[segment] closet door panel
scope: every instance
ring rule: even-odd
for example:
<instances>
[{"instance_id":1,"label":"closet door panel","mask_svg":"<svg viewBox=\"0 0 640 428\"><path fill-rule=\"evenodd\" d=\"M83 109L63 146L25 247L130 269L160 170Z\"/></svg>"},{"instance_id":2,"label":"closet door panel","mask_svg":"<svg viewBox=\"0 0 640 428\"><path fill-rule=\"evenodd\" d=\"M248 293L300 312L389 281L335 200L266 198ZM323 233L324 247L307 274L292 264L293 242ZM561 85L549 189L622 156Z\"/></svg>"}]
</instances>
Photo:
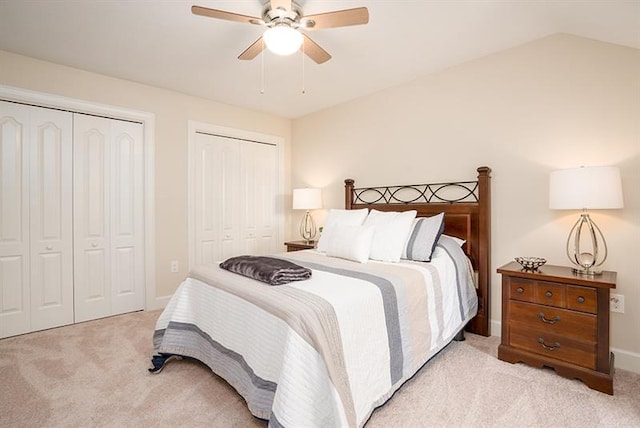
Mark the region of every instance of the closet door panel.
<instances>
[{"instance_id":1,"label":"closet door panel","mask_svg":"<svg viewBox=\"0 0 640 428\"><path fill-rule=\"evenodd\" d=\"M220 255L220 245L219 220L215 215L219 201L217 197L220 186L217 180L217 172L219 175L219 163L218 158L222 150L220 146L214 141L210 140L209 136L202 134L198 134L196 139L195 158L195 199L196 235L198 239L196 251L196 264L213 263Z\"/></svg>"},{"instance_id":2,"label":"closet door panel","mask_svg":"<svg viewBox=\"0 0 640 428\"><path fill-rule=\"evenodd\" d=\"M277 186L277 167L276 156L277 150L275 146L270 144L243 142L242 146L241 187L241 210L243 214L242 239L243 252L248 254L265 255L278 252L278 247L276 242L275 221Z\"/></svg>"},{"instance_id":3,"label":"closet door panel","mask_svg":"<svg viewBox=\"0 0 640 428\"><path fill-rule=\"evenodd\" d=\"M111 310L110 275L110 245L109 238L110 232L109 203L110 185L109 138L109 124L105 119L84 115L74 115L74 147L73 160L74 182L74 250L75 258L74 269L75 321L79 322L110 315Z\"/></svg>"},{"instance_id":4,"label":"closet door panel","mask_svg":"<svg viewBox=\"0 0 640 428\"><path fill-rule=\"evenodd\" d=\"M111 137L110 141L112 178L110 204L111 216L111 283L112 315L143 309L144 305L143 211L143 153L142 149L143 133L142 124L111 120L110 125Z\"/></svg>"},{"instance_id":5,"label":"closet door panel","mask_svg":"<svg viewBox=\"0 0 640 428\"><path fill-rule=\"evenodd\" d=\"M194 187L195 199L196 259L195 264L218 262L234 256L239 255L238 239L239 235L239 213L237 208L239 175L239 161L240 151L237 141L228 138L206 134L196 134Z\"/></svg>"},{"instance_id":6,"label":"closet door panel","mask_svg":"<svg viewBox=\"0 0 640 428\"><path fill-rule=\"evenodd\" d=\"M261 144L256 146L257 155L260 160L259 164L256 169L256 176L257 201L256 211L259 213L256 225L256 233L258 237L258 251L262 254L268 254L276 252L280 245L276 241L276 214L277 176L277 150L274 145Z\"/></svg>"},{"instance_id":7,"label":"closet door panel","mask_svg":"<svg viewBox=\"0 0 640 428\"><path fill-rule=\"evenodd\" d=\"M29 221L29 128L30 116L29 107L12 103L0 101L0 338L23 333L30 331Z\"/></svg>"},{"instance_id":8,"label":"closet door panel","mask_svg":"<svg viewBox=\"0 0 640 428\"><path fill-rule=\"evenodd\" d=\"M34 107L31 110L30 152L30 211L31 289L32 330L38 330L73 323L73 258L72 203L72 113Z\"/></svg>"},{"instance_id":9,"label":"closet door panel","mask_svg":"<svg viewBox=\"0 0 640 428\"><path fill-rule=\"evenodd\" d=\"M241 165L240 202L240 210L242 214L242 234L241 239L242 253L256 255L265 255L258 251L257 224L259 220L260 210L258 203L259 191L258 193L259 180L257 172L259 168L260 158L259 160L258 151L254 146L258 146L260 144L247 142L241 142L241 156L242 161Z\"/></svg>"},{"instance_id":10,"label":"closet door panel","mask_svg":"<svg viewBox=\"0 0 640 428\"><path fill-rule=\"evenodd\" d=\"M239 201L238 189L240 178L239 173L241 161L241 152L237 141L229 138L219 137L221 140L221 153L217 160L218 164L218 173L216 179L219 184L218 193L217 197L219 214L215 215L220 218L221 235L221 253L217 261L225 260L231 257L241 255L241 249L239 245L241 214L238 208L238 199Z\"/></svg>"}]
</instances>

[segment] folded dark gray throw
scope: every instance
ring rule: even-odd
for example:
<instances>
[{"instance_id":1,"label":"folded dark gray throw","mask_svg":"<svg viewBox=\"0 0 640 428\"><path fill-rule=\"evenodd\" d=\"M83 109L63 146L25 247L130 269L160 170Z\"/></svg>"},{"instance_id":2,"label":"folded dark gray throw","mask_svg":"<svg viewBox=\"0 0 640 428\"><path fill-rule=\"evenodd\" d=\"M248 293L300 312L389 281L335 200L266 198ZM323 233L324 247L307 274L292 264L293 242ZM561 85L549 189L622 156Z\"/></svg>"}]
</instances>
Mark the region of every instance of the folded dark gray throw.
<instances>
[{"instance_id":1,"label":"folded dark gray throw","mask_svg":"<svg viewBox=\"0 0 640 428\"><path fill-rule=\"evenodd\" d=\"M282 285L294 281L305 280L310 278L312 274L311 270L295 264L286 260L269 257L244 255L230 258L220 264L220 267L229 271L273 285Z\"/></svg>"}]
</instances>

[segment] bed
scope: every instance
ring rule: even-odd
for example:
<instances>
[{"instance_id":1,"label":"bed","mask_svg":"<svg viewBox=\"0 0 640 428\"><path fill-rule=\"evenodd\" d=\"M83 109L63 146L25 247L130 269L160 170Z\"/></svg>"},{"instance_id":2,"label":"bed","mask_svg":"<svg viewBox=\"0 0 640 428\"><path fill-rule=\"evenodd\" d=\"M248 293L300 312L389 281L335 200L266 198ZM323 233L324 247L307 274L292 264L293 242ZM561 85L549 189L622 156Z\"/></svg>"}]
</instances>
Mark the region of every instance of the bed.
<instances>
[{"instance_id":1,"label":"bed","mask_svg":"<svg viewBox=\"0 0 640 428\"><path fill-rule=\"evenodd\" d=\"M454 339L462 340L462 329L484 335L489 334L490 168L480 167L477 180L419 185L356 188L353 180L345 179L345 209L327 220L343 215L354 219L359 212L369 212L363 225L332 227L341 237L329 241L329 247L320 252L323 238L327 244L328 230L323 233L318 249L278 254L273 257L309 270L312 278L272 287L213 265L196 266L177 290L155 325L153 371L158 372L175 356L194 358L202 362L231 385L243 397L254 416L268 420L271 427L362 427L376 408L383 404L432 357ZM380 258L358 262L342 253L346 244L335 245L350 233L359 233L348 242L363 242L356 251L371 243L371 227L366 227L374 213L381 218L413 218L410 236L417 237L420 220L432 222L443 213L443 228L435 239L428 262L412 260L411 239L403 238L403 259L397 262Z\"/></svg>"}]
</instances>

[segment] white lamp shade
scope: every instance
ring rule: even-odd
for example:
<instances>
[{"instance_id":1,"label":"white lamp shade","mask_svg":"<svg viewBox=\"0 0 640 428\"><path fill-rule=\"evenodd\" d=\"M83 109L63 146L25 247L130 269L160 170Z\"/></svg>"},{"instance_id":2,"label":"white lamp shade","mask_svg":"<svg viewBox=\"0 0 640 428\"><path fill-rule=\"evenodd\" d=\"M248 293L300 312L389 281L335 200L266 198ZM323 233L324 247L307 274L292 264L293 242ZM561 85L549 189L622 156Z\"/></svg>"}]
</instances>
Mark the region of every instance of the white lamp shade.
<instances>
[{"instance_id":1,"label":"white lamp shade","mask_svg":"<svg viewBox=\"0 0 640 428\"><path fill-rule=\"evenodd\" d=\"M619 209L624 207L621 180L619 168L615 167L579 167L554 171L550 173L549 192L549 208L554 209Z\"/></svg>"},{"instance_id":2,"label":"white lamp shade","mask_svg":"<svg viewBox=\"0 0 640 428\"><path fill-rule=\"evenodd\" d=\"M313 188L300 188L298 189L293 189L293 209L309 210L318 209L322 208L322 204L321 189Z\"/></svg>"},{"instance_id":3,"label":"white lamp shade","mask_svg":"<svg viewBox=\"0 0 640 428\"><path fill-rule=\"evenodd\" d=\"M267 49L275 54L284 56L292 54L299 50L303 42L303 35L297 30L288 26L280 25L268 29L264 32L263 37Z\"/></svg>"}]
</instances>

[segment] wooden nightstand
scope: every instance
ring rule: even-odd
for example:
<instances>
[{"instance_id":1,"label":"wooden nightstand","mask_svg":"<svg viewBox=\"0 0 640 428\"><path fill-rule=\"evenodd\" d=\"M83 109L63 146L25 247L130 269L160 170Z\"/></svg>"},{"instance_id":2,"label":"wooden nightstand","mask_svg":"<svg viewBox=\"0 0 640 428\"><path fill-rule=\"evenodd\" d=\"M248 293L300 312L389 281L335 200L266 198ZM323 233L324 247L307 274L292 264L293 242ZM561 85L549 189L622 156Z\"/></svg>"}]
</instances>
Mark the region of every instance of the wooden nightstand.
<instances>
[{"instance_id":1,"label":"wooden nightstand","mask_svg":"<svg viewBox=\"0 0 640 428\"><path fill-rule=\"evenodd\" d=\"M609 291L616 286L616 272L605 271L602 275L586 276L574 274L570 267L543 266L537 271L525 271L514 261L496 270L502 275L502 333L501 344L498 349L498 358L511 363L522 362L538 368L545 366L552 368L561 376L579 379L592 389L613 395L613 372L614 354L610 353L609 336Z\"/></svg>"},{"instance_id":2,"label":"wooden nightstand","mask_svg":"<svg viewBox=\"0 0 640 428\"><path fill-rule=\"evenodd\" d=\"M312 249L316 247L317 241L310 241L300 240L298 241L292 241L286 242L284 243L287 248L287 252L291 252L296 251L307 249Z\"/></svg>"}]
</instances>

